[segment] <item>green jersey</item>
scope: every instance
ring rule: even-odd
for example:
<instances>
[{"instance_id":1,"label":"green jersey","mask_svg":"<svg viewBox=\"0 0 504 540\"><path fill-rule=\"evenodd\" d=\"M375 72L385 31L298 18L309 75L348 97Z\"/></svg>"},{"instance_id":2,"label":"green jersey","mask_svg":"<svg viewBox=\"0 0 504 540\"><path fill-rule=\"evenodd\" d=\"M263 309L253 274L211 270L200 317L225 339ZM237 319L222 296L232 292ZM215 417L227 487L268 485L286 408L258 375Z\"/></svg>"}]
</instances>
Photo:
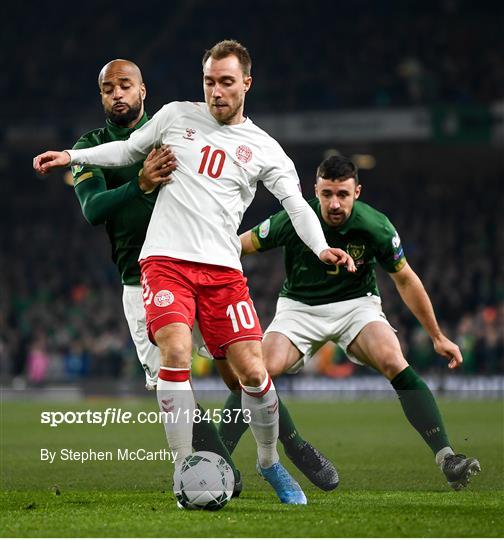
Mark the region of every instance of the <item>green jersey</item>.
<instances>
[{"instance_id":1,"label":"green jersey","mask_svg":"<svg viewBox=\"0 0 504 540\"><path fill-rule=\"evenodd\" d=\"M140 271L138 259L157 196L157 190L149 194L144 194L137 183L143 161L130 166L113 169L102 169L92 166L72 166L75 190L85 217L92 225L104 223L112 246L112 259L118 268L123 284L135 285L140 283ZM91 131L80 138L74 146L74 149L88 148L108 142L128 139L131 133L147 122L148 118L146 113L134 128L125 128L117 126L108 120L105 127Z\"/></svg>"},{"instance_id":2,"label":"green jersey","mask_svg":"<svg viewBox=\"0 0 504 540\"><path fill-rule=\"evenodd\" d=\"M353 258L357 268L356 273L350 273L342 266L329 266L322 262L302 241L296 233L287 213L283 210L272 216L252 229L252 240L257 251L264 251L280 246L284 246L284 258L286 273L286 279L279 295L313 306L353 299L371 295L379 295L375 272L376 261L389 273L397 272L405 265L406 261L400 239L395 229L386 216L363 202L356 201L350 216L340 227L329 227L321 217L319 199L314 199L309 202L319 219L329 246L346 250Z\"/></svg>"}]
</instances>

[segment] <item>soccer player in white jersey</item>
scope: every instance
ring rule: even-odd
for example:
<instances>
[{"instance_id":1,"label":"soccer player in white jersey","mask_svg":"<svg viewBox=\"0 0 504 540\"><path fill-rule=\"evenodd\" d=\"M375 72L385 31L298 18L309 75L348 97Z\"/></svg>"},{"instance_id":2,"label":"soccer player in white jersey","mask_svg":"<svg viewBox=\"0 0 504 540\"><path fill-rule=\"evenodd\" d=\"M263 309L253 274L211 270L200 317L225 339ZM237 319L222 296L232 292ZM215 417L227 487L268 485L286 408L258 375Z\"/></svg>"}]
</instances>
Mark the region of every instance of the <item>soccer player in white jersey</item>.
<instances>
[{"instance_id":1,"label":"soccer player in white jersey","mask_svg":"<svg viewBox=\"0 0 504 540\"><path fill-rule=\"evenodd\" d=\"M172 413L174 421L164 423L170 449L177 454L175 475L184 457L191 453L192 426L195 403L190 383L191 331L196 317L207 347L214 358L227 358L243 387L242 408L247 411L258 450L258 470L275 490L282 503L306 505L306 498L299 485L280 463L276 447L278 436L278 404L275 388L264 366L261 348L262 331L242 271L240 260L241 245L237 233L244 212L252 200L259 180L276 196L289 215L298 235L324 263L342 265L355 272L353 261L344 251L328 247L317 216L302 197L295 167L278 143L244 116L244 99L251 86L251 61L248 51L236 41L226 40L215 45L203 56L203 84L206 103L174 102L167 104L148 122L125 141L116 141L86 149L60 152L48 151L34 158L34 168L43 175L55 167L77 164L92 164L103 167L119 167L142 160L154 147L169 145L177 157L177 168L172 175L173 181L160 189L140 257L149 338L161 349L161 365L157 388L160 410Z\"/></svg>"}]
</instances>

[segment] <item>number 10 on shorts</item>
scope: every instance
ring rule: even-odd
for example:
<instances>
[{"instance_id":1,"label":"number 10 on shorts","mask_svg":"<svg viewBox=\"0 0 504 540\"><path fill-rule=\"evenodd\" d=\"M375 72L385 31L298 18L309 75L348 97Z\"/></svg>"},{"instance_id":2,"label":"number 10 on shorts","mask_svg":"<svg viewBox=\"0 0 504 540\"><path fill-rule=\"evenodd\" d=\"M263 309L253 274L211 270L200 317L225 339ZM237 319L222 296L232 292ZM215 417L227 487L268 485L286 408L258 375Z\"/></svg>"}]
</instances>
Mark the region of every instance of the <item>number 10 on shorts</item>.
<instances>
[{"instance_id":1,"label":"number 10 on shorts","mask_svg":"<svg viewBox=\"0 0 504 540\"><path fill-rule=\"evenodd\" d=\"M240 326L245 329L251 329L255 326L255 321L251 306L245 301L240 301L235 305L231 304L227 306L226 314L230 319L232 324L233 330L237 334L240 330Z\"/></svg>"}]
</instances>

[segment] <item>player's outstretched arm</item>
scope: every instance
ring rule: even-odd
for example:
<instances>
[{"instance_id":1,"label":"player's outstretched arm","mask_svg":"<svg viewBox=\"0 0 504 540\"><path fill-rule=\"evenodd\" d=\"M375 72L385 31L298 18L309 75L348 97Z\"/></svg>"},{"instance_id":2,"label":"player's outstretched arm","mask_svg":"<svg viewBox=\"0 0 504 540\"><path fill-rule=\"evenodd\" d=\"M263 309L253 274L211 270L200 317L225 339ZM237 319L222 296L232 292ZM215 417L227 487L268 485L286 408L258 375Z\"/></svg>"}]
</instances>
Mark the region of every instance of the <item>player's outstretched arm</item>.
<instances>
[{"instance_id":1,"label":"player's outstretched arm","mask_svg":"<svg viewBox=\"0 0 504 540\"><path fill-rule=\"evenodd\" d=\"M37 173L44 175L47 174L56 168L64 167L69 165L71 160L69 153L66 151L48 151L43 153L36 156L33 160L33 167Z\"/></svg>"},{"instance_id":2,"label":"player's outstretched arm","mask_svg":"<svg viewBox=\"0 0 504 540\"><path fill-rule=\"evenodd\" d=\"M46 152L34 158L33 166L38 173L45 174L53 168L71 164L92 165L103 168L118 168L133 164L145 159L151 150L161 144L161 127L170 123L172 118L171 113L173 108L168 105L164 107L139 129L134 131L127 140L113 141L91 147L68 150L64 152Z\"/></svg>"},{"instance_id":3,"label":"player's outstretched arm","mask_svg":"<svg viewBox=\"0 0 504 540\"><path fill-rule=\"evenodd\" d=\"M330 248L327 243L319 219L315 213L299 192L292 195L282 201L282 205L288 214L294 228L297 234L301 239L319 258L323 262L330 265L343 265L347 267L348 271L353 272L356 270L353 259L345 252L337 248Z\"/></svg>"},{"instance_id":4,"label":"player's outstretched arm","mask_svg":"<svg viewBox=\"0 0 504 540\"><path fill-rule=\"evenodd\" d=\"M80 203L83 214L88 222L92 225L96 225L104 223L109 219L121 208L139 195L139 191L150 193L159 186L171 182L171 174L176 168L176 159L169 147L164 146L160 149L151 151L144 163L140 174L124 184L116 188L107 189L106 182L102 170L98 168L85 168L74 176L75 192Z\"/></svg>"},{"instance_id":5,"label":"player's outstretched arm","mask_svg":"<svg viewBox=\"0 0 504 540\"><path fill-rule=\"evenodd\" d=\"M399 272L389 274L394 281L397 289L403 301L415 316L432 339L435 351L449 360L448 367L451 369L459 367L463 361L462 355L458 346L446 337L442 332L438 324L431 301L420 279L407 263Z\"/></svg>"}]
</instances>

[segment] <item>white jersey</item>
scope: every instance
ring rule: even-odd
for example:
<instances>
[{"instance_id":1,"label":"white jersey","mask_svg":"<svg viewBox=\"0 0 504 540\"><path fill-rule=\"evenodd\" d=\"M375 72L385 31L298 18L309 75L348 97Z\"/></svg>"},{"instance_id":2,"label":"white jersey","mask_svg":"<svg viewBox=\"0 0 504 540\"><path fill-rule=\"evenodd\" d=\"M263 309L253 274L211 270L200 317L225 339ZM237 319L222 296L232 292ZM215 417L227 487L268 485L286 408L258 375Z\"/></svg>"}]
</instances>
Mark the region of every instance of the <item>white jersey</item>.
<instances>
[{"instance_id":1,"label":"white jersey","mask_svg":"<svg viewBox=\"0 0 504 540\"><path fill-rule=\"evenodd\" d=\"M132 133L128 141L118 141L86 149L70 151L72 163L87 163L105 167L122 166L142 160L152 148L165 144L170 146L177 158L177 168L172 175L173 181L161 188L153 211L140 259L152 256L168 256L178 259L225 266L241 270L240 256L241 246L237 231L245 211L252 201L259 179L280 202L291 197L300 197L299 179L293 163L277 142L247 118L242 124L224 125L217 122L209 112L206 103L173 102L166 105L146 124ZM317 251L328 247L322 234L316 237Z\"/></svg>"}]
</instances>

